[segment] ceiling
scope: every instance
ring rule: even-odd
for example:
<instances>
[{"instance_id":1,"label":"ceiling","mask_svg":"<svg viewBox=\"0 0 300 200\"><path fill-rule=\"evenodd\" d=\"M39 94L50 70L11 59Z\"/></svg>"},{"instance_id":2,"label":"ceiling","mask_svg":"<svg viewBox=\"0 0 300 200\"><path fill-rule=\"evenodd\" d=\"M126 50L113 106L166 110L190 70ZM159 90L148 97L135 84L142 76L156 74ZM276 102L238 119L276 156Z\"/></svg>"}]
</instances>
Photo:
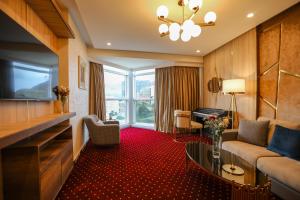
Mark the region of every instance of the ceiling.
<instances>
[{"instance_id":1,"label":"ceiling","mask_svg":"<svg viewBox=\"0 0 300 200\"><path fill-rule=\"evenodd\" d=\"M176 20L180 20L182 15L182 11L177 4L177 0L101 0L74 0L76 5L77 11L75 19L80 26L80 31L87 31L81 35L85 35L85 41L95 48L104 49L126 50L189 55L204 55L208 53L245 32L289 7L300 1L298 0L216 0L203 0L203 5L198 15L194 18L196 22L200 22L207 11L215 11L217 15L216 27L203 28L202 34L186 43L179 41L174 42L170 41L168 37L162 38L159 36L158 29L160 23L157 19L156 14L157 7L162 4L166 5L169 9L169 17ZM252 12L256 15L252 18L246 18L246 14ZM70 8L71 12L75 13L74 6ZM111 42L111 46L106 45L107 42ZM202 52L196 53L197 48Z\"/></svg>"}]
</instances>

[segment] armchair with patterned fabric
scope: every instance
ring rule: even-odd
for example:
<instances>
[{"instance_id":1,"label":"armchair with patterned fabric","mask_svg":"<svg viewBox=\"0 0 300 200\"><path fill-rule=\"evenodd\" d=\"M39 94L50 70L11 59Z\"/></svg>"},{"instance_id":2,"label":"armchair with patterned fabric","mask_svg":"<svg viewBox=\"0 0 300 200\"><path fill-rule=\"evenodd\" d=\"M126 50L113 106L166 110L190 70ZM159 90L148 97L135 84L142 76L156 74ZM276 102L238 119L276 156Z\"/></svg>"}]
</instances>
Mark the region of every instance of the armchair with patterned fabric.
<instances>
[{"instance_id":1,"label":"armchair with patterned fabric","mask_svg":"<svg viewBox=\"0 0 300 200\"><path fill-rule=\"evenodd\" d=\"M102 121L95 115L89 115L83 118L86 125L88 129L91 140L94 144L99 145L108 145L119 144L120 142L120 129L119 122L117 121Z\"/></svg>"}]
</instances>

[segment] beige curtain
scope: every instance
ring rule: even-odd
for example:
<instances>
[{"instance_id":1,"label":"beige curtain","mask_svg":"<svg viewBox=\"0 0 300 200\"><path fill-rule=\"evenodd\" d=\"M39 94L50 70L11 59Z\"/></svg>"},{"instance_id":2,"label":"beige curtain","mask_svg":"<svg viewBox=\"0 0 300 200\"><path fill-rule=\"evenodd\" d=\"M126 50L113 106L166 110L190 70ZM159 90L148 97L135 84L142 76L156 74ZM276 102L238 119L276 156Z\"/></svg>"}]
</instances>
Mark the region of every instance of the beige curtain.
<instances>
[{"instance_id":1,"label":"beige curtain","mask_svg":"<svg viewBox=\"0 0 300 200\"><path fill-rule=\"evenodd\" d=\"M104 74L103 65L91 62L90 65L90 75L89 104L89 113L97 115L99 119L104 120L105 120L106 113L105 100L105 91L104 78Z\"/></svg>"},{"instance_id":2,"label":"beige curtain","mask_svg":"<svg viewBox=\"0 0 300 200\"><path fill-rule=\"evenodd\" d=\"M172 133L174 114L174 110L180 109L183 110L188 110L192 111L200 106L200 79L199 68L193 67L169 67L165 68L160 68L155 70L155 104L156 108L155 111L155 116L156 130L170 133L171 131Z\"/></svg>"}]
</instances>

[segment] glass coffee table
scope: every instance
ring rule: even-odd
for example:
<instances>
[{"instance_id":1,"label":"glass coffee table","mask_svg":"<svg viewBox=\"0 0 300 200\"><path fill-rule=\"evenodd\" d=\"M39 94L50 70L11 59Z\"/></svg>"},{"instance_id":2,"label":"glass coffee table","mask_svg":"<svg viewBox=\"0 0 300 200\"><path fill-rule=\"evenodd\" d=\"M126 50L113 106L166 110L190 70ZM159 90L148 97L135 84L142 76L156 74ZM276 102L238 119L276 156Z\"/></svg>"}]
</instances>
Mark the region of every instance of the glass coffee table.
<instances>
[{"instance_id":1,"label":"glass coffee table","mask_svg":"<svg viewBox=\"0 0 300 200\"><path fill-rule=\"evenodd\" d=\"M203 169L213 176L219 178L232 184L232 199L238 199L248 194L252 196L252 198L254 194L258 199L268 199L271 194L270 190L271 188L271 184L268 180L267 176L262 173L258 173L256 167L252 165L242 158L227 151L221 149L221 154L220 158L213 158L212 153L212 145L207 144L200 142L190 142L186 144L185 152L186 150L186 169L188 172L190 162L194 163L202 169Z\"/></svg>"}]
</instances>

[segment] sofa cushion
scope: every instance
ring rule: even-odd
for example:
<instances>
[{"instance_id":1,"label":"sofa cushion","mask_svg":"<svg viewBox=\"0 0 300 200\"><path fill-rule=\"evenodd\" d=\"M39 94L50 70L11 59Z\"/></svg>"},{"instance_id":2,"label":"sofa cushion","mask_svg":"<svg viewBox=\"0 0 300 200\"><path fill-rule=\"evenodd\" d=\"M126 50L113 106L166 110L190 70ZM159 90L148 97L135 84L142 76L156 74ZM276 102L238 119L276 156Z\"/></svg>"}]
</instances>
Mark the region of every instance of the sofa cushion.
<instances>
[{"instance_id":1,"label":"sofa cushion","mask_svg":"<svg viewBox=\"0 0 300 200\"><path fill-rule=\"evenodd\" d=\"M269 124L269 121L265 121L247 120L241 120L239 125L238 140L241 141L257 145L262 146L266 146L267 142L267 136Z\"/></svg>"},{"instance_id":2,"label":"sofa cushion","mask_svg":"<svg viewBox=\"0 0 300 200\"><path fill-rule=\"evenodd\" d=\"M293 129L300 130L300 123L291 122L287 121L271 119L266 117L260 117L256 120L261 121L271 120L270 121L268 135L268 143L269 145L271 141L275 130L275 126L278 125L291 129Z\"/></svg>"},{"instance_id":3,"label":"sofa cushion","mask_svg":"<svg viewBox=\"0 0 300 200\"><path fill-rule=\"evenodd\" d=\"M259 146L243 142L239 141L226 141L222 143L222 149L223 149L232 153L242 158L251 164L251 165L256 166L256 162L258 158L265 156L280 156L279 154L268 150L264 147Z\"/></svg>"},{"instance_id":4,"label":"sofa cushion","mask_svg":"<svg viewBox=\"0 0 300 200\"><path fill-rule=\"evenodd\" d=\"M267 149L275 152L288 157L298 160L300 160L300 130L296 130L290 129L277 125L276 124L275 132L271 141Z\"/></svg>"},{"instance_id":5,"label":"sofa cushion","mask_svg":"<svg viewBox=\"0 0 300 200\"><path fill-rule=\"evenodd\" d=\"M101 120L99 120L95 123L97 123L97 125L104 125L104 122Z\"/></svg>"},{"instance_id":6,"label":"sofa cushion","mask_svg":"<svg viewBox=\"0 0 300 200\"><path fill-rule=\"evenodd\" d=\"M260 171L277 180L294 189L299 192L300 192L300 161L296 161L296 160L285 157L262 157L258 159L257 163L257 167Z\"/></svg>"}]
</instances>

